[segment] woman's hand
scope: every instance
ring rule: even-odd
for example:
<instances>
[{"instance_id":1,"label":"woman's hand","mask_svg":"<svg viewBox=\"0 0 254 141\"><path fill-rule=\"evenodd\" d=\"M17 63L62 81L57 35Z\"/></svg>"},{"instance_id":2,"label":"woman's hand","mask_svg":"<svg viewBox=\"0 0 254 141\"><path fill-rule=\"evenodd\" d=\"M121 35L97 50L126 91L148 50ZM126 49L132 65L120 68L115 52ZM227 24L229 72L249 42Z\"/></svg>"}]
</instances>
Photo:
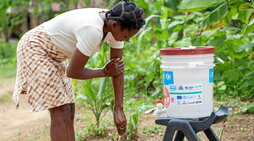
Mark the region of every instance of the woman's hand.
<instances>
[{"instance_id":1,"label":"woman's hand","mask_svg":"<svg viewBox=\"0 0 254 141\"><path fill-rule=\"evenodd\" d=\"M126 123L127 123L125 115L123 109L118 107L114 107L114 121L118 131L118 134L121 136L125 133L126 129Z\"/></svg>"},{"instance_id":2,"label":"woman's hand","mask_svg":"<svg viewBox=\"0 0 254 141\"><path fill-rule=\"evenodd\" d=\"M122 60L119 59L121 58L115 58L111 59L103 68L104 74L106 77L111 77L116 76L124 72L124 64Z\"/></svg>"}]
</instances>

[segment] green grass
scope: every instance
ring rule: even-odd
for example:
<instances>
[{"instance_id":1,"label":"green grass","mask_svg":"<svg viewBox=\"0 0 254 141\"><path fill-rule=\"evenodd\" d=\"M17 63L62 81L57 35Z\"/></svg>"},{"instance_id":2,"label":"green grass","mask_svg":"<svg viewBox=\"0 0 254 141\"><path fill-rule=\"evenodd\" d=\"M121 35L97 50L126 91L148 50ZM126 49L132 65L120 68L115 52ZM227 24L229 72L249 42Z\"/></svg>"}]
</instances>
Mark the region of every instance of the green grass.
<instances>
[{"instance_id":1,"label":"green grass","mask_svg":"<svg viewBox=\"0 0 254 141\"><path fill-rule=\"evenodd\" d=\"M5 102L7 102L11 101L11 98L9 94L7 93L3 93L1 94L0 95L0 103Z\"/></svg>"},{"instance_id":2,"label":"green grass","mask_svg":"<svg viewBox=\"0 0 254 141\"><path fill-rule=\"evenodd\" d=\"M0 80L1 78L0 83L1 84L2 79L6 78L15 77L16 73L16 64L12 63L7 63L9 64L0 65Z\"/></svg>"},{"instance_id":3,"label":"green grass","mask_svg":"<svg viewBox=\"0 0 254 141\"><path fill-rule=\"evenodd\" d=\"M0 87L1 91L0 96L0 103L4 102L8 102L11 101L11 97L9 93L8 94L8 89L10 88L5 88L6 86L10 87L7 85L14 85L15 81L16 69L16 64L7 64L5 65L1 65L0 68Z\"/></svg>"},{"instance_id":4,"label":"green grass","mask_svg":"<svg viewBox=\"0 0 254 141\"><path fill-rule=\"evenodd\" d=\"M15 77L16 71L16 49L18 41L17 40L9 42L5 42L1 37L0 40L0 81L2 81L2 79L13 77Z\"/></svg>"}]
</instances>

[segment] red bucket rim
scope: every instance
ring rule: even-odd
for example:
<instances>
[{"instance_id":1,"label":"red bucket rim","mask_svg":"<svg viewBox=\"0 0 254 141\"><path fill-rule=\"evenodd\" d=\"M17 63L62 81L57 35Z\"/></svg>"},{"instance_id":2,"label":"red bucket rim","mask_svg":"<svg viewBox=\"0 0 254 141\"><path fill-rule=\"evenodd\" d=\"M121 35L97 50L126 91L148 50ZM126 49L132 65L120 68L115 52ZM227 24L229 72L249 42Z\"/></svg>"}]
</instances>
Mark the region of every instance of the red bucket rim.
<instances>
[{"instance_id":1,"label":"red bucket rim","mask_svg":"<svg viewBox=\"0 0 254 141\"><path fill-rule=\"evenodd\" d=\"M212 54L216 51L214 51L214 47L212 46L198 46L200 47L186 48L188 47L184 48L165 48L160 50L160 54L163 55L190 55L205 54Z\"/></svg>"}]
</instances>

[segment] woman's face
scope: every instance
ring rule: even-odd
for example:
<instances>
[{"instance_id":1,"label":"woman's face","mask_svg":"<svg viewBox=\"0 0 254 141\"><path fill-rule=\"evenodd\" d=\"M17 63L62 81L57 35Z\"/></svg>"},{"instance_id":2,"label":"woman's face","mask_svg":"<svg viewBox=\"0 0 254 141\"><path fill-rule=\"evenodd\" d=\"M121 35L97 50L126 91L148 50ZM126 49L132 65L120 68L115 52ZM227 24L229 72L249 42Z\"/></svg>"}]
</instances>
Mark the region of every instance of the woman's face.
<instances>
[{"instance_id":1,"label":"woman's face","mask_svg":"<svg viewBox=\"0 0 254 141\"><path fill-rule=\"evenodd\" d=\"M117 23L115 23L117 24L112 26L112 30L111 32L116 41L127 41L133 36L139 32L139 29L127 30L129 29L122 29L121 25Z\"/></svg>"}]
</instances>

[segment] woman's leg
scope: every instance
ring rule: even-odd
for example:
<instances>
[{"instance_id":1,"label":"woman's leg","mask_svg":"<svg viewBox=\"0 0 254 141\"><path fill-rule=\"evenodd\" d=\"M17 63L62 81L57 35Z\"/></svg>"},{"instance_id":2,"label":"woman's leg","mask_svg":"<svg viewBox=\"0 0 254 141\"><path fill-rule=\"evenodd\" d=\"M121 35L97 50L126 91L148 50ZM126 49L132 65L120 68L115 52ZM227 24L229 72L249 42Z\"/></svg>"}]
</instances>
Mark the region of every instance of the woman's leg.
<instances>
[{"instance_id":1,"label":"woman's leg","mask_svg":"<svg viewBox=\"0 0 254 141\"><path fill-rule=\"evenodd\" d=\"M69 126L70 128L69 129L70 137L70 141L75 141L75 137L74 126L74 121L75 109L75 105L73 102L71 105L70 103L71 113L71 121Z\"/></svg>"},{"instance_id":2,"label":"woman's leg","mask_svg":"<svg viewBox=\"0 0 254 141\"><path fill-rule=\"evenodd\" d=\"M74 110L72 113L72 108L70 108L74 106L69 106L72 104L67 104L54 108L50 109L51 121L51 127L50 131L51 141L74 141L75 139L73 127L73 123L72 116L74 119Z\"/></svg>"}]
</instances>

